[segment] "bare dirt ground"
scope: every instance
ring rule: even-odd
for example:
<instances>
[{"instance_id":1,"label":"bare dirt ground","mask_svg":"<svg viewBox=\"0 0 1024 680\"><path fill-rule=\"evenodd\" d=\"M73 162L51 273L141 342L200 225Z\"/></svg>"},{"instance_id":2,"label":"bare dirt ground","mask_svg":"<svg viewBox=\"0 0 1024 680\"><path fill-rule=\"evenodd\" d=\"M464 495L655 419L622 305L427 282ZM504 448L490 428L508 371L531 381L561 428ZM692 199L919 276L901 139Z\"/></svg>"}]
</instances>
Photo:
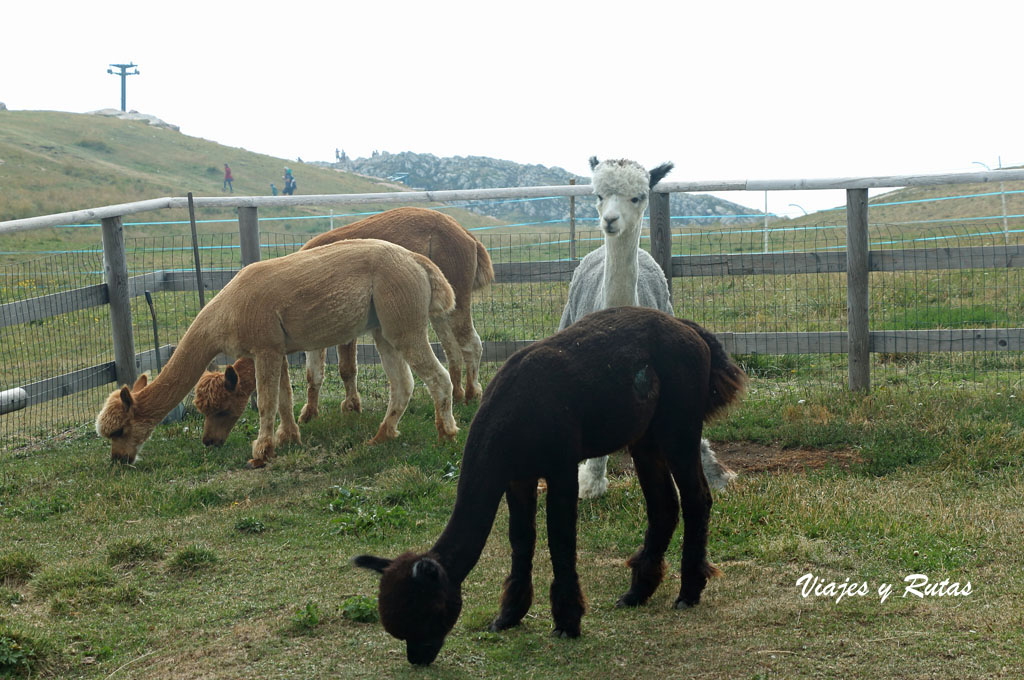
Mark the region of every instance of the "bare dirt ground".
<instances>
[{"instance_id":1,"label":"bare dirt ground","mask_svg":"<svg viewBox=\"0 0 1024 680\"><path fill-rule=\"evenodd\" d=\"M796 448L784 448L748 442L712 442L712 447L720 461L732 469L740 473L767 472L797 472L805 470L819 470L831 464L844 469L861 460L857 451L852 449L838 450L831 450Z\"/></svg>"}]
</instances>

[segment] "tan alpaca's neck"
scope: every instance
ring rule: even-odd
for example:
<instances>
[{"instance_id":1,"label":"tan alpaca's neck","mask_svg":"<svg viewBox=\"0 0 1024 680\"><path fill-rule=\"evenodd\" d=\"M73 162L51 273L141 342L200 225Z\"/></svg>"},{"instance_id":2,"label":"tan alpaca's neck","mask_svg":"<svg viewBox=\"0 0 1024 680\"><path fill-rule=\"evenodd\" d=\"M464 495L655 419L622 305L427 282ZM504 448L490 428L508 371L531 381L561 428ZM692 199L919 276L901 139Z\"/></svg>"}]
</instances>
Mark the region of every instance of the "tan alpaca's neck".
<instances>
[{"instance_id":1,"label":"tan alpaca's neck","mask_svg":"<svg viewBox=\"0 0 1024 680\"><path fill-rule=\"evenodd\" d=\"M153 381L134 395L136 402L136 411L141 418L158 422L178 404L196 384L199 378L220 350L211 340L201 323L193 323L181 339L170 359Z\"/></svg>"}]
</instances>

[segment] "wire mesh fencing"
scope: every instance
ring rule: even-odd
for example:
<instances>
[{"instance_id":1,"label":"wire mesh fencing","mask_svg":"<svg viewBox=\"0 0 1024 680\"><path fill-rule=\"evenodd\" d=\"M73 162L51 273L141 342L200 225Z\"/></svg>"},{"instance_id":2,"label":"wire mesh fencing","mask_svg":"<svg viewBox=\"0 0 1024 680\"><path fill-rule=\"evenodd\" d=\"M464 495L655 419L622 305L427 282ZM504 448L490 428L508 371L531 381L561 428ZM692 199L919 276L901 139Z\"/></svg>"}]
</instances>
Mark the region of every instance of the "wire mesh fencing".
<instances>
[{"instance_id":1,"label":"wire mesh fencing","mask_svg":"<svg viewBox=\"0 0 1024 680\"><path fill-rule=\"evenodd\" d=\"M739 352L737 358L754 380L754 388L768 396L789 390L837 389L847 385L847 360L843 338L847 328L845 230L831 226L761 229L749 224L732 226L686 226L673 228L673 253L678 257L673 280L675 315L695 320L718 334L797 335L783 352ZM5 448L18 449L88 427L112 386L109 365L112 361L110 308L94 299L103 282L103 255L98 249L51 256L0 269L0 304L6 313L0 329L0 393L26 386L49 398L0 416L0 433ZM869 231L870 250L883 266L870 274L870 311L872 332L1024 328L1024 290L1021 267L1008 266L998 247L1020 245L1020 232L1004 232L999 225L873 225ZM573 250L567 229L530 233L515 229L494 228L475 231L501 273L496 283L474 294L473 318L485 343L526 343L555 333L566 300L572 263L603 243L600 231L579 230ZM158 359L148 364L157 371L200 309L199 292L185 284L196 269L190 237L169 235L126 240L128 267L138 293L152 290L153 311L141 293L130 298L136 353L162 348ZM895 389L922 389L938 383L1015 395L1020 391L1024 367L1021 351L904 351L897 345L871 353L872 385ZM237 233L200 234L198 248L208 301L228 276L242 266ZM285 220L260 233L261 259L281 257L299 249L309 237L310 224L292 232ZM379 365L364 362L360 367L360 389L366 410L380 410L387 401L387 382ZM343 386L335 371L329 371L322 395L328 404L343 397ZM31 300L43 312L24 323L12 315L17 303ZM293 384L303 384L302 366L294 366ZM60 299L64 307L44 304L45 295ZM322 232L332 227L326 217L314 225ZM485 379L497 368L493 364L481 371ZM914 269L898 268L913 260ZM359 343L373 343L367 334Z\"/></svg>"}]
</instances>

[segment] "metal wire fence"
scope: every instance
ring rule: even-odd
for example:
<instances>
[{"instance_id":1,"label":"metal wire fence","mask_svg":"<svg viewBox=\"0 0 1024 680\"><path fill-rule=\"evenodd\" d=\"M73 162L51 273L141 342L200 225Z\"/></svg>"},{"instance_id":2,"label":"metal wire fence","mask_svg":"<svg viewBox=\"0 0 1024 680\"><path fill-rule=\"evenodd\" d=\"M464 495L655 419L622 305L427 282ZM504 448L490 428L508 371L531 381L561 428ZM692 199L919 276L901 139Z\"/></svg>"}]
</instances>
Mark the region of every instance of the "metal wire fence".
<instances>
[{"instance_id":1,"label":"metal wire fence","mask_svg":"<svg viewBox=\"0 0 1024 680\"><path fill-rule=\"evenodd\" d=\"M679 227L672 230L675 255L720 256L751 253L752 272L732 272L716 269L689 271L685 258L672 284L676 315L696 321L718 333L812 333L826 339L784 354L744 354L737 357L755 381L755 389L770 392L840 388L846 384L846 354L835 334L847 331L846 274L842 271L811 272L798 268L759 273L757 263L776 253L843 253L845 229L823 227L786 229ZM0 391L63 376L47 387L54 394L70 394L0 416L0 436L6 449L18 449L88 427L113 385L90 369L112 361L109 309L103 304L69 311L56 309L53 316L0 326ZM874 271L870 276L871 331L1024 327L1024 289L1021 269L974 260L908 271ZM903 352L898 349L871 354L873 384L902 389L925 389L939 382L1018 395L1024 375L1024 356L1018 351L966 352ZM568 279L554 280L539 267L510 282L499 281L474 296L474 320L483 342L530 341L554 334L568 293ZM51 256L0 268L0 305L66 291L88 298L103 281L102 253L98 249ZM1004 235L999 225L961 224L914 227L874 225L870 231L871 251L941 250L950 254L962 248L1020 243L1020 232ZM199 310L199 298L196 290L160 290L152 295L159 340L154 340L153 320L144 296L131 298L136 353L177 342ZM571 256L566 230L542 233L486 230L475 232L497 264L566 262ZM190 237L170 235L131 239L126 242L130 276L142 276L143 288L168 272L194 271ZM199 235L200 266L209 277L241 267L238 234L216 233ZM307 224L301 233L290 232L286 221L279 231L261 232L261 259L280 257L299 249L309 236ZM360 366L360 387L366 409L383 409L387 396L387 383L379 366ZM600 232L580 231L575 242L577 259L602 243ZM336 374L328 374L323 399L339 399L344 390ZM292 381L301 385L303 371L296 369ZM322 231L331 226L325 218L317 227ZM482 371L485 378L493 374L493 366ZM80 392L79 385L97 385Z\"/></svg>"}]
</instances>

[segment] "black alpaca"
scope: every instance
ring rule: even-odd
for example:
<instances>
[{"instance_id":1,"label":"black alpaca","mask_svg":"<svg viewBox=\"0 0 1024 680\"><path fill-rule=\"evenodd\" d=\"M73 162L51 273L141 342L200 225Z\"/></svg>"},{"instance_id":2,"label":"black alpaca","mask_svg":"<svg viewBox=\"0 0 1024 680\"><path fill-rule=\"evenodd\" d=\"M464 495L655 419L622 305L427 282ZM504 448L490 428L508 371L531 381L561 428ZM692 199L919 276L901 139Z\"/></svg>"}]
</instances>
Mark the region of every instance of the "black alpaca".
<instances>
[{"instance_id":1,"label":"black alpaca","mask_svg":"<svg viewBox=\"0 0 1024 680\"><path fill-rule=\"evenodd\" d=\"M440 538L426 554L406 553L392 560L366 555L354 558L355 565L381 572L379 608L383 625L390 634L407 642L407 659L414 664L432 663L461 612L461 584L478 560L493 524L502 494L508 499L512 567L503 587L500 611L489 628L496 632L519 624L533 600L532 565L536 540L537 479L547 480L547 524L553 574L550 595L555 636L578 637L585 604L576 569L577 465L582 460L629 448L647 504L648 527L643 544L627 562L632 569L632 586L618 599L618 606L636 606L648 600L665 576L664 555L679 520L681 499L684 525L680 589L675 608L696 605L708 579L720 572L706 560L708 525L712 500L701 466L700 447L703 422L739 397L746 379L712 334L696 324L647 308L619 307L593 313L551 337L531 345L510 357L487 387L466 442L454 511Z\"/></svg>"}]
</instances>

